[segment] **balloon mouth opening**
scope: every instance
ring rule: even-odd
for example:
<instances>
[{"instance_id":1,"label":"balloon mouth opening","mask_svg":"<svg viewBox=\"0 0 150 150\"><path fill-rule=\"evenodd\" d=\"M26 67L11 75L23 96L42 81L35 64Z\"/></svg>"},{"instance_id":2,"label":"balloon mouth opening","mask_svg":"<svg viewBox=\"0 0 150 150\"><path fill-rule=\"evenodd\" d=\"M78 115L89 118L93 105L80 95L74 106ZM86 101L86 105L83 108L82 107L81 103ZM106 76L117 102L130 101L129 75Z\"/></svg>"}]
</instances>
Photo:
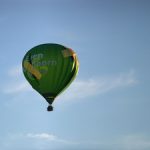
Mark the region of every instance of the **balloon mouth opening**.
<instances>
[{"instance_id":1,"label":"balloon mouth opening","mask_svg":"<svg viewBox=\"0 0 150 150\"><path fill-rule=\"evenodd\" d=\"M51 105L53 103L54 99L55 98L49 97L44 97L49 104Z\"/></svg>"},{"instance_id":2,"label":"balloon mouth opening","mask_svg":"<svg viewBox=\"0 0 150 150\"><path fill-rule=\"evenodd\" d=\"M45 99L48 103L50 105L47 107L47 111L53 111L53 108L52 104L56 96L53 95L55 94L49 93L43 93L45 94L41 94Z\"/></svg>"}]
</instances>

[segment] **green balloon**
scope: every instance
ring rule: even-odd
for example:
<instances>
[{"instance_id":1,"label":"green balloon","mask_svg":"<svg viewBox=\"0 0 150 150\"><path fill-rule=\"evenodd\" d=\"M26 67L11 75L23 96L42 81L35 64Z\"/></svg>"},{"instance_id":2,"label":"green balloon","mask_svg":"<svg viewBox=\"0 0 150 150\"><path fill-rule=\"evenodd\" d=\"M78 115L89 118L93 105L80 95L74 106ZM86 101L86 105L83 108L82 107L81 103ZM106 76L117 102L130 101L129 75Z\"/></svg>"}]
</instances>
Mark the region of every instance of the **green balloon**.
<instances>
[{"instance_id":1,"label":"green balloon","mask_svg":"<svg viewBox=\"0 0 150 150\"><path fill-rule=\"evenodd\" d=\"M34 89L42 95L50 105L48 108L48 112L52 110L52 106L51 105L56 97L69 86L76 76L78 72L79 67L79 63L75 52L71 49L61 45L48 43L49 44L44 44L34 47L27 52L24 57L22 62L23 72L25 77Z\"/></svg>"}]
</instances>

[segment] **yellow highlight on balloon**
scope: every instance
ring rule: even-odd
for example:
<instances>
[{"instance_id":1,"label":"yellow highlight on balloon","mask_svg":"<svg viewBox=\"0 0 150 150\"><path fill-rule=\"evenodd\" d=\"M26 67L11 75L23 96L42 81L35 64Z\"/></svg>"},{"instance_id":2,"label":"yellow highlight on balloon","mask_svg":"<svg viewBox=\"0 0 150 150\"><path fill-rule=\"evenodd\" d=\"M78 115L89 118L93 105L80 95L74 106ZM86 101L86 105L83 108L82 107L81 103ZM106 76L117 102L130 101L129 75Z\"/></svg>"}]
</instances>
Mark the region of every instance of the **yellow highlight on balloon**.
<instances>
[{"instance_id":1,"label":"yellow highlight on balloon","mask_svg":"<svg viewBox=\"0 0 150 150\"><path fill-rule=\"evenodd\" d=\"M24 64L24 68L28 70L27 71L34 75L38 80L42 77L41 73L30 64L29 62L25 61Z\"/></svg>"},{"instance_id":2,"label":"yellow highlight on balloon","mask_svg":"<svg viewBox=\"0 0 150 150\"><path fill-rule=\"evenodd\" d=\"M74 56L73 57L76 55L75 52L74 52L70 49L65 49L61 51L63 52L62 53L64 57Z\"/></svg>"}]
</instances>

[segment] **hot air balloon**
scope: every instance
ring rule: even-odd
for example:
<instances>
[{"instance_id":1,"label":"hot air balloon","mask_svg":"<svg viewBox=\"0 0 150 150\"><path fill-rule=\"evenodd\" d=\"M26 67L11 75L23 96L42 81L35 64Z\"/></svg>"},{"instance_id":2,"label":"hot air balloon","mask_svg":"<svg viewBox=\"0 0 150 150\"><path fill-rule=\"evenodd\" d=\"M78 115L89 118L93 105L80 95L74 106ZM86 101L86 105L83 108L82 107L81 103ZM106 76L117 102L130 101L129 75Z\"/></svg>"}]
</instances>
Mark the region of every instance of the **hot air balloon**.
<instances>
[{"instance_id":1,"label":"hot air balloon","mask_svg":"<svg viewBox=\"0 0 150 150\"><path fill-rule=\"evenodd\" d=\"M62 45L58 44L48 43L46 44L42 44L34 47L27 52L24 57L22 63L23 73L28 82L31 84L32 88L36 90L38 93L42 95L49 104L47 108L48 112L53 110L52 104L57 96L68 87L75 78L78 72L79 64L76 53L71 49Z\"/></svg>"}]
</instances>

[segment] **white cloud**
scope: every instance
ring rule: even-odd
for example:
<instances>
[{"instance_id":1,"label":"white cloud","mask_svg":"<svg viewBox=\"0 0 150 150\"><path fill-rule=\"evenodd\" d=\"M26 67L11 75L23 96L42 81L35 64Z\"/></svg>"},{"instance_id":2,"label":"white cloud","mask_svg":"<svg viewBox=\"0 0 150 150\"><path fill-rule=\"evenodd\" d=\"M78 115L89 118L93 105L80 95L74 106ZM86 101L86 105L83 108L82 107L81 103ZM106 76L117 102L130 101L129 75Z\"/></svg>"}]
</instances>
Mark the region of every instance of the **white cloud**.
<instances>
[{"instance_id":1,"label":"white cloud","mask_svg":"<svg viewBox=\"0 0 150 150\"><path fill-rule=\"evenodd\" d=\"M18 65L14 66L7 71L8 81L6 82L5 83L1 88L1 91L5 94L15 94L25 92L33 91L32 87L29 84L26 80L22 72L22 68L21 65Z\"/></svg>"},{"instance_id":2,"label":"white cloud","mask_svg":"<svg viewBox=\"0 0 150 150\"><path fill-rule=\"evenodd\" d=\"M116 75L103 77L94 78L81 80L80 79L75 81L62 95L60 95L61 100L62 99L76 99L85 98L91 96L102 94L110 91L113 90L120 88L126 87L134 85L138 82L136 78L135 79L135 75L134 71L130 71L127 73L121 73Z\"/></svg>"},{"instance_id":3,"label":"white cloud","mask_svg":"<svg viewBox=\"0 0 150 150\"><path fill-rule=\"evenodd\" d=\"M138 134L132 134L119 136L115 138L113 137L112 139L108 138L104 140L103 138L99 141L92 141L92 139L89 140L91 141L84 141L72 142L68 140L61 139L56 136L52 134L44 133L36 134L30 133L25 136L28 138L33 138L31 139L42 141L46 143L49 143L51 141L55 146L55 144L60 146L61 144L70 145L75 147L76 146L79 148L86 148L91 149L89 148L102 149L118 150L122 149L123 150L149 150L150 148L150 137L143 134L144 135ZM47 146L48 148L48 145L44 145Z\"/></svg>"},{"instance_id":4,"label":"white cloud","mask_svg":"<svg viewBox=\"0 0 150 150\"><path fill-rule=\"evenodd\" d=\"M31 139L46 141L44 142L49 141L50 143L50 141L58 143L67 144L77 144L77 143L69 141L70 140L66 140L58 137L52 134L46 133L40 133L36 134L32 133L29 133L25 136L28 138L33 138Z\"/></svg>"},{"instance_id":5,"label":"white cloud","mask_svg":"<svg viewBox=\"0 0 150 150\"><path fill-rule=\"evenodd\" d=\"M93 141L91 138L89 141L81 141L80 146L85 147L92 147L97 149L101 149L118 150L149 150L150 148L150 136L149 136L142 134L131 134L127 135L121 135L116 137L116 136L111 137L113 138L107 137L106 139L102 138L100 139L102 140L95 141L97 140Z\"/></svg>"},{"instance_id":6,"label":"white cloud","mask_svg":"<svg viewBox=\"0 0 150 150\"><path fill-rule=\"evenodd\" d=\"M58 148L72 146L74 146L78 143L71 142L71 141L60 138L59 137L52 134L46 133L9 133L9 134L1 136L0 137L0 148L4 150L21 149L25 150L28 149L44 150L56 148L56 149Z\"/></svg>"},{"instance_id":7,"label":"white cloud","mask_svg":"<svg viewBox=\"0 0 150 150\"><path fill-rule=\"evenodd\" d=\"M8 94L16 94L22 92L26 92L33 91L32 87L30 86L28 82L24 81L22 82L15 83L13 82L14 83L9 83L7 86L6 84L4 88L3 86L3 91L2 89L3 93Z\"/></svg>"},{"instance_id":8,"label":"white cloud","mask_svg":"<svg viewBox=\"0 0 150 150\"><path fill-rule=\"evenodd\" d=\"M46 133L42 133L38 134L28 133L27 136L29 138L39 139L43 140L56 141L57 141L57 137L55 135Z\"/></svg>"},{"instance_id":9,"label":"white cloud","mask_svg":"<svg viewBox=\"0 0 150 150\"><path fill-rule=\"evenodd\" d=\"M150 138L146 136L142 135L136 135L132 134L134 135L128 135L121 137L123 138L118 139L118 144L119 142L121 146L126 150L141 150L148 149L146 150L150 149Z\"/></svg>"},{"instance_id":10,"label":"white cloud","mask_svg":"<svg viewBox=\"0 0 150 150\"><path fill-rule=\"evenodd\" d=\"M149 135L141 134L133 134L116 136L111 138L109 137L104 137L106 138L101 137L101 140L97 140L89 139L89 141L80 140L80 141L73 142L69 140L62 139L55 135L47 133L24 133L14 134L9 133L9 134L2 137L1 135L0 140L1 149L5 149L9 150L14 149L18 149L22 148L22 144L24 147L24 149L35 149L39 150L56 149L74 148L79 149L100 149L119 150L149 150L150 148L150 137Z\"/></svg>"},{"instance_id":11,"label":"white cloud","mask_svg":"<svg viewBox=\"0 0 150 150\"><path fill-rule=\"evenodd\" d=\"M21 65L18 65L14 66L11 68L10 69L8 72L8 75L13 77L17 77L23 74L22 71L22 66Z\"/></svg>"},{"instance_id":12,"label":"white cloud","mask_svg":"<svg viewBox=\"0 0 150 150\"><path fill-rule=\"evenodd\" d=\"M62 94L60 96L61 99L66 99L64 100L73 99L77 99L86 98L92 96L99 95L116 89L130 86L136 84L137 82L134 71L132 70L126 73L118 73L120 74L106 76L93 78L85 79L82 80L82 79L75 80L67 90ZM24 79L23 74L20 76L22 72L21 66L19 65L18 65L9 70L8 74L11 76L11 80L16 80L16 82L10 82L4 86L2 91L7 94L15 94L23 92L27 92L32 91L32 88L30 84Z\"/></svg>"}]
</instances>

